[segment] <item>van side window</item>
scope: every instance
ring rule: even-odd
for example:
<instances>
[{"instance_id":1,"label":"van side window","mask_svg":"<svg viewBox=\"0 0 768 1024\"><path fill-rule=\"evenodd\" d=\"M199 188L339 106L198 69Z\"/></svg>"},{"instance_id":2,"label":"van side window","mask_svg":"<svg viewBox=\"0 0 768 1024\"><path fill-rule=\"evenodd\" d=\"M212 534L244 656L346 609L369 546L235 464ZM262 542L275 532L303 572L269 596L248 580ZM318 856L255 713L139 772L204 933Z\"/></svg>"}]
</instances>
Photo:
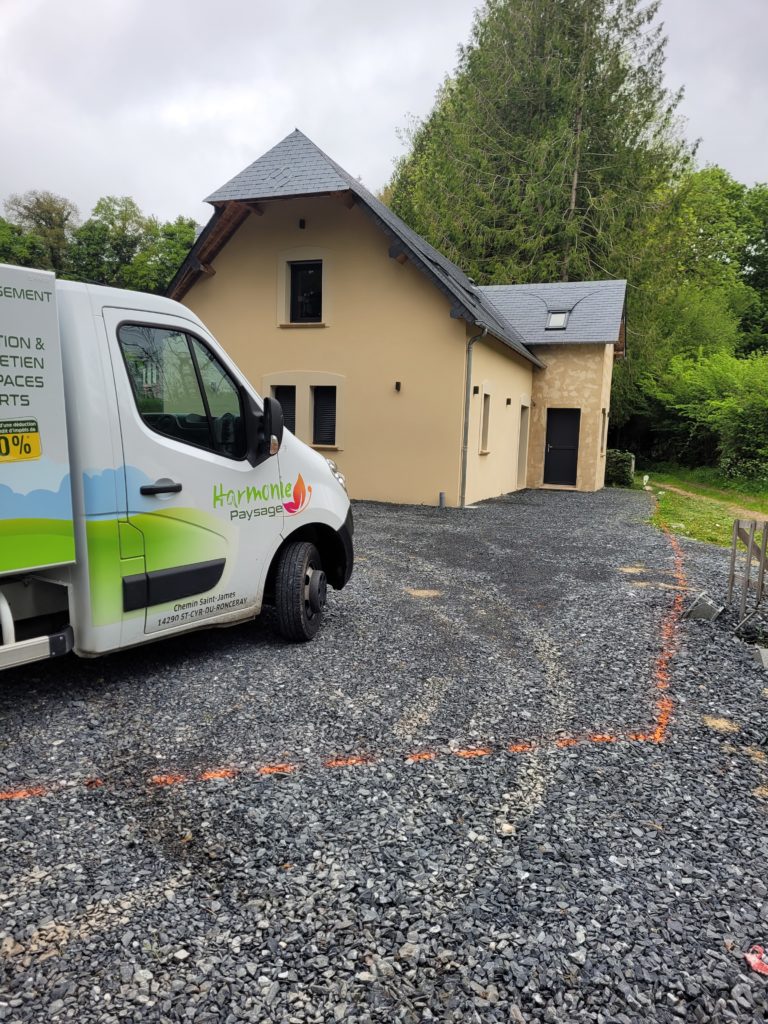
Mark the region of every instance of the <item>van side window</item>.
<instances>
[{"instance_id":1,"label":"van side window","mask_svg":"<svg viewBox=\"0 0 768 1024\"><path fill-rule=\"evenodd\" d=\"M235 383L216 357L198 340L185 332L143 325L123 324L118 330L118 338L140 416L149 428L164 436L235 459L244 458L246 448L240 395Z\"/></svg>"}]
</instances>

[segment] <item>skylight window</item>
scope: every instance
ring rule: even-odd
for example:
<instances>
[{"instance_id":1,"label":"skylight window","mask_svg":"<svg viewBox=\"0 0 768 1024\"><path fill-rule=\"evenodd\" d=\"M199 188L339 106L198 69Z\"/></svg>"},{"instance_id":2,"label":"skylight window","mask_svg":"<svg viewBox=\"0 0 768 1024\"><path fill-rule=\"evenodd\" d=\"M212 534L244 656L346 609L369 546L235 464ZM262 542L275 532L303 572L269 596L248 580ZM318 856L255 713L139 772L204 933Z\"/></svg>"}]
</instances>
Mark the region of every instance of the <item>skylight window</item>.
<instances>
[{"instance_id":1,"label":"skylight window","mask_svg":"<svg viewBox=\"0 0 768 1024\"><path fill-rule=\"evenodd\" d=\"M547 330L566 329L569 313L566 311L552 311L548 313Z\"/></svg>"}]
</instances>

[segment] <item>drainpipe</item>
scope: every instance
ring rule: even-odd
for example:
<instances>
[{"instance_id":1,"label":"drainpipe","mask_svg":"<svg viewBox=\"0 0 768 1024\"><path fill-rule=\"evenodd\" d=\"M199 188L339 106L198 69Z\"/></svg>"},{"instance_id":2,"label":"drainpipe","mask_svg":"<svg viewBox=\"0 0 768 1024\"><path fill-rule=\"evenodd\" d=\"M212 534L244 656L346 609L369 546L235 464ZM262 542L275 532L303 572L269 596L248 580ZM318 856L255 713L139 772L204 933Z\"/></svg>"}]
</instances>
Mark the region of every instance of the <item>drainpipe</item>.
<instances>
[{"instance_id":1,"label":"drainpipe","mask_svg":"<svg viewBox=\"0 0 768 1024\"><path fill-rule=\"evenodd\" d=\"M467 466L469 431L470 410L472 386L472 358L474 344L487 335L487 328L483 328L482 332L470 338L467 343L466 370L463 434L460 491L460 499L459 506L464 509L466 502Z\"/></svg>"}]
</instances>

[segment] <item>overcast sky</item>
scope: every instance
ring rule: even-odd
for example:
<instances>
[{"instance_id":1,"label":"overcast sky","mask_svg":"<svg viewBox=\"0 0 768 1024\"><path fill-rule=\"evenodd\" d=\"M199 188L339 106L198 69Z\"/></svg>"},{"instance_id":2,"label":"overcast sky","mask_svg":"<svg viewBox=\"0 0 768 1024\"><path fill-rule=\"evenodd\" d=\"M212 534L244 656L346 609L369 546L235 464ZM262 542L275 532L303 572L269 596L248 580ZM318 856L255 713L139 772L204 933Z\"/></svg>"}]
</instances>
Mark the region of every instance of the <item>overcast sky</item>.
<instances>
[{"instance_id":1,"label":"overcast sky","mask_svg":"<svg viewBox=\"0 0 768 1024\"><path fill-rule=\"evenodd\" d=\"M441 79L455 66L457 45L468 38L475 0L290 0L0 0L0 201L16 190L48 189L74 199L85 217L101 194L133 195L145 211L166 219L183 212L204 223L211 211L201 200L297 126L372 190L388 179L394 158L403 150L397 134L409 115L427 114ZM682 109L690 138L701 137L700 162L719 162L743 182L768 181L768 0L663 0L663 16L669 36L667 72L669 88L687 87Z\"/></svg>"}]
</instances>

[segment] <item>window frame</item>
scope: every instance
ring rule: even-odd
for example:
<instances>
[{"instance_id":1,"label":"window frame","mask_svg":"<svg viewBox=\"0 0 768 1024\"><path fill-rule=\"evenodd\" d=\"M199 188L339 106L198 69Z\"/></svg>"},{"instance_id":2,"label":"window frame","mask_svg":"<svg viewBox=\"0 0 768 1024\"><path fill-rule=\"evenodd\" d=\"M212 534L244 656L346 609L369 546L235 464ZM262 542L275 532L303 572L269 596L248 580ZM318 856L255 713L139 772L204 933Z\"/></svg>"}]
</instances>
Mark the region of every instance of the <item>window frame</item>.
<instances>
[{"instance_id":1,"label":"window frame","mask_svg":"<svg viewBox=\"0 0 768 1024\"><path fill-rule=\"evenodd\" d=\"M480 427L479 450L479 455L486 455L490 453L490 431L491 409L491 392L483 388L481 392Z\"/></svg>"},{"instance_id":2,"label":"window frame","mask_svg":"<svg viewBox=\"0 0 768 1024\"><path fill-rule=\"evenodd\" d=\"M337 449L338 427L338 389L336 385L322 384L314 384L310 386L311 410L312 440L311 445L314 448L325 449ZM333 389L334 395L333 425L334 439L332 442L317 441L315 438L316 416L316 392L318 388L329 390Z\"/></svg>"},{"instance_id":3,"label":"window frame","mask_svg":"<svg viewBox=\"0 0 768 1024\"><path fill-rule=\"evenodd\" d=\"M298 395L298 389L296 383L290 384L276 383L270 385L271 397L279 402L284 413L284 406L276 393L281 388L289 388L293 390L293 427L286 422L284 426L296 436L296 426Z\"/></svg>"},{"instance_id":4,"label":"window frame","mask_svg":"<svg viewBox=\"0 0 768 1024\"><path fill-rule=\"evenodd\" d=\"M323 258L315 259L299 259L287 261L288 275L288 323L302 325L323 323L324 285ZM294 268L306 267L313 266L320 268L320 309L317 317L294 317Z\"/></svg>"},{"instance_id":5,"label":"window frame","mask_svg":"<svg viewBox=\"0 0 768 1024\"><path fill-rule=\"evenodd\" d=\"M245 405L242 385L234 376L231 370L213 349L207 341L194 331L179 325L126 319L120 321L115 327L115 337L125 369L134 403L134 409L143 428L164 439L226 459L230 462L242 462L247 460L248 446L244 433L244 450L242 455L233 456L214 447L213 419L199 366L190 339L194 338L209 354L231 380L238 398L241 421L245 432ZM210 441L210 446L198 444L193 441L183 440L158 430L145 420L139 407L135 384L120 337L120 333L123 327L135 327L180 334L184 336L192 363L198 388L205 413Z\"/></svg>"},{"instance_id":6,"label":"window frame","mask_svg":"<svg viewBox=\"0 0 768 1024\"><path fill-rule=\"evenodd\" d=\"M570 314L570 310L558 310L547 310L547 319L546 330L565 330L567 327ZM554 316L560 316L564 318L562 324L552 324L551 321Z\"/></svg>"}]
</instances>

